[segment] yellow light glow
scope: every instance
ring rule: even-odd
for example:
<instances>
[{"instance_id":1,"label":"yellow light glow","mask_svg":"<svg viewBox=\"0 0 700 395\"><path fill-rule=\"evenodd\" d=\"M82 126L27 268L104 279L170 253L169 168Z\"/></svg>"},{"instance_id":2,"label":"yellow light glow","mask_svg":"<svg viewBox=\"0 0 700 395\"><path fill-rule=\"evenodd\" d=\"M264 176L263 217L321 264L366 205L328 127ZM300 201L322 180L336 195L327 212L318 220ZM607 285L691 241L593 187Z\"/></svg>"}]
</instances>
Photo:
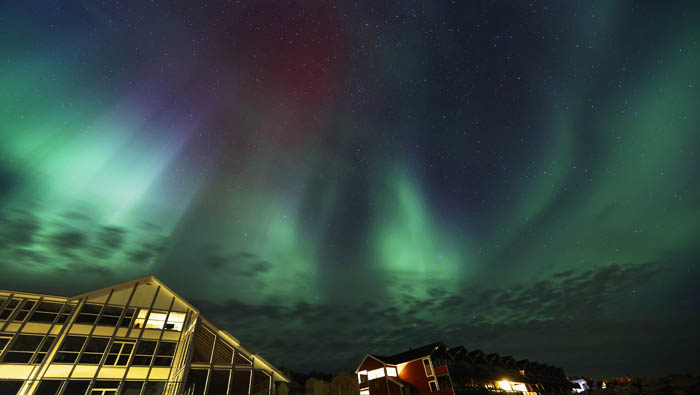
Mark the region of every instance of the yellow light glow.
<instances>
[{"instance_id":1,"label":"yellow light glow","mask_svg":"<svg viewBox=\"0 0 700 395\"><path fill-rule=\"evenodd\" d=\"M514 391L528 392L527 386L523 383L511 383L511 385Z\"/></svg>"},{"instance_id":2,"label":"yellow light glow","mask_svg":"<svg viewBox=\"0 0 700 395\"><path fill-rule=\"evenodd\" d=\"M511 382L509 382L505 380L501 380L496 382L496 386L500 389L504 390L505 391L513 391L513 389L510 383Z\"/></svg>"},{"instance_id":3,"label":"yellow light glow","mask_svg":"<svg viewBox=\"0 0 700 395\"><path fill-rule=\"evenodd\" d=\"M404 363L397 365L397 369L399 376L403 370L407 364L408 363Z\"/></svg>"}]
</instances>

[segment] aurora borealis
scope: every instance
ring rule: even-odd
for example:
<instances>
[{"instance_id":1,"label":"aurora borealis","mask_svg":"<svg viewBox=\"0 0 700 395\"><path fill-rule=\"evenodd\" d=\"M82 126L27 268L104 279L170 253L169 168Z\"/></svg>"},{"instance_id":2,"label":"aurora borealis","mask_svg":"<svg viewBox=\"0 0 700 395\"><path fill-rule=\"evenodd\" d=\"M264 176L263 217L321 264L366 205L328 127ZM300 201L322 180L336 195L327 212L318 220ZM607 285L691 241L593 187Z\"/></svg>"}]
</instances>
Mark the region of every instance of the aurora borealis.
<instances>
[{"instance_id":1,"label":"aurora borealis","mask_svg":"<svg viewBox=\"0 0 700 395\"><path fill-rule=\"evenodd\" d=\"M0 288L71 295L152 273L274 364L300 370L353 370L366 352L390 354L438 340L554 364L574 375L656 375L700 369L700 294L697 289L700 237L700 4L693 2L615 1L577 2L280 2L268 0L220 2L3 2L0 13Z\"/></svg>"}]
</instances>

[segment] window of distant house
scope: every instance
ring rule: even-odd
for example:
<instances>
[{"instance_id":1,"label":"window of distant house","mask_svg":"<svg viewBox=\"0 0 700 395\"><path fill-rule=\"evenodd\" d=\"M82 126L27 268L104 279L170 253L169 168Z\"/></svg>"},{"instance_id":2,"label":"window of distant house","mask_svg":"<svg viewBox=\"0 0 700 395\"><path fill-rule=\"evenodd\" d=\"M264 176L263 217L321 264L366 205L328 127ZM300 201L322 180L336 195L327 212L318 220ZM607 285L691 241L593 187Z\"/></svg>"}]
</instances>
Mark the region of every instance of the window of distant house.
<instances>
[{"instance_id":1,"label":"window of distant house","mask_svg":"<svg viewBox=\"0 0 700 395\"><path fill-rule=\"evenodd\" d=\"M429 359L427 358L425 359L423 359L423 363L426 375L427 376L433 376L433 372L431 364Z\"/></svg>"},{"instance_id":2,"label":"window of distant house","mask_svg":"<svg viewBox=\"0 0 700 395\"><path fill-rule=\"evenodd\" d=\"M395 367L388 367L386 368L387 374L388 375L386 376L397 377L397 371Z\"/></svg>"},{"instance_id":3,"label":"window of distant house","mask_svg":"<svg viewBox=\"0 0 700 395\"><path fill-rule=\"evenodd\" d=\"M368 379L371 380L378 378L384 377L385 375L383 367L378 369L370 370L368 373Z\"/></svg>"},{"instance_id":4,"label":"window of distant house","mask_svg":"<svg viewBox=\"0 0 700 395\"><path fill-rule=\"evenodd\" d=\"M437 386L437 382L435 381L430 381L429 383L431 392L437 391L438 390Z\"/></svg>"},{"instance_id":5,"label":"window of distant house","mask_svg":"<svg viewBox=\"0 0 700 395\"><path fill-rule=\"evenodd\" d=\"M179 312L170 312L170 314L166 311L152 310L149 316L148 313L148 309L139 309L136 319L134 322L134 327L139 328L164 329L168 330L181 331L184 323L185 313ZM146 322L146 316L148 315L148 320Z\"/></svg>"}]
</instances>

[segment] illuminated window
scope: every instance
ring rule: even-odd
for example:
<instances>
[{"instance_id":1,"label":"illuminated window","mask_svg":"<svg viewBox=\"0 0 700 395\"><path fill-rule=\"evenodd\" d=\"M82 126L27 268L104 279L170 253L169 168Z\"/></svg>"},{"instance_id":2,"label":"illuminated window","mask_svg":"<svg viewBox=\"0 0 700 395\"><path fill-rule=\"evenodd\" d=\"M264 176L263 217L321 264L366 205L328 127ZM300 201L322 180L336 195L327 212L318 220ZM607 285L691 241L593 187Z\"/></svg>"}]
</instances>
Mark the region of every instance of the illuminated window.
<instances>
[{"instance_id":1,"label":"illuminated window","mask_svg":"<svg viewBox=\"0 0 700 395\"><path fill-rule=\"evenodd\" d=\"M131 355L134 349L135 341L125 340L115 340L111 346L104 365L111 366L126 366Z\"/></svg>"},{"instance_id":2,"label":"illuminated window","mask_svg":"<svg viewBox=\"0 0 700 395\"><path fill-rule=\"evenodd\" d=\"M496 387L502 390L507 391L512 391L512 389L511 384L507 381L503 380L501 381L497 381L496 383Z\"/></svg>"},{"instance_id":3,"label":"illuminated window","mask_svg":"<svg viewBox=\"0 0 700 395\"><path fill-rule=\"evenodd\" d=\"M148 309L139 309L137 317L134 323L134 327L138 328L165 329L167 330L182 331L182 327L184 323L185 313L179 312L172 312L168 315L167 311L152 310L148 317L148 321L145 322L148 311Z\"/></svg>"},{"instance_id":4,"label":"illuminated window","mask_svg":"<svg viewBox=\"0 0 700 395\"><path fill-rule=\"evenodd\" d=\"M426 376L433 376L433 372L431 364L429 359L427 358L425 359L423 359L424 371L425 369Z\"/></svg>"},{"instance_id":5,"label":"illuminated window","mask_svg":"<svg viewBox=\"0 0 700 395\"><path fill-rule=\"evenodd\" d=\"M397 371L395 367L388 367L386 368L387 372L387 375L393 377L397 377Z\"/></svg>"},{"instance_id":6,"label":"illuminated window","mask_svg":"<svg viewBox=\"0 0 700 395\"><path fill-rule=\"evenodd\" d=\"M384 377L385 375L383 367L378 369L375 369L368 372L368 379L371 380L378 378Z\"/></svg>"},{"instance_id":7,"label":"illuminated window","mask_svg":"<svg viewBox=\"0 0 700 395\"><path fill-rule=\"evenodd\" d=\"M369 390L362 390L364 391L360 391L360 395L368 395L370 394Z\"/></svg>"},{"instance_id":8,"label":"illuminated window","mask_svg":"<svg viewBox=\"0 0 700 395\"><path fill-rule=\"evenodd\" d=\"M511 383L511 385L514 391L527 392L528 392L527 386L523 383Z\"/></svg>"},{"instance_id":9,"label":"illuminated window","mask_svg":"<svg viewBox=\"0 0 700 395\"><path fill-rule=\"evenodd\" d=\"M438 390L437 383L436 381L430 381L429 383L431 392L434 392Z\"/></svg>"}]
</instances>

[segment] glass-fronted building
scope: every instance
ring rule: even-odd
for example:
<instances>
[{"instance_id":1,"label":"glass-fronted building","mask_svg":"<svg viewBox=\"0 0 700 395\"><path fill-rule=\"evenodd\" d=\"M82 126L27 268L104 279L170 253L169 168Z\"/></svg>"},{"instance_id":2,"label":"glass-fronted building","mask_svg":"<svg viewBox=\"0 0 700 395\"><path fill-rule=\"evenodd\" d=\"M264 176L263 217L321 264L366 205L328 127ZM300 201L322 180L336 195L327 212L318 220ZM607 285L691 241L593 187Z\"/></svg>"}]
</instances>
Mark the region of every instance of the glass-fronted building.
<instances>
[{"instance_id":1,"label":"glass-fronted building","mask_svg":"<svg viewBox=\"0 0 700 395\"><path fill-rule=\"evenodd\" d=\"M207 319L194 307L153 276L143 278L73 297L66 297L0 290L0 394L43 395L205 395L272 395L277 383L289 381L282 373L261 357L248 351L236 338Z\"/></svg>"}]
</instances>

